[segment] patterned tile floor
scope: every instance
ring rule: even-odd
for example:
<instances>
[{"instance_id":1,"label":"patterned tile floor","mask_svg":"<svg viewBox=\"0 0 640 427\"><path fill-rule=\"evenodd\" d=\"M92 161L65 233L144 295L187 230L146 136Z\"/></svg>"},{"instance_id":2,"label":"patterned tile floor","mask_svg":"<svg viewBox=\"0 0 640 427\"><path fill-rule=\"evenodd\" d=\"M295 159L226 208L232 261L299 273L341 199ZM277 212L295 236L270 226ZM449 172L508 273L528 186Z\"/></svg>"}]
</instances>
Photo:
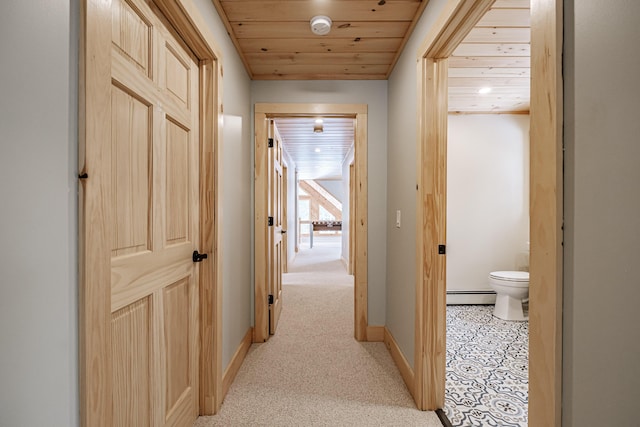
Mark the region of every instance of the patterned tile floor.
<instances>
[{"instance_id":1,"label":"patterned tile floor","mask_svg":"<svg viewBox=\"0 0 640 427\"><path fill-rule=\"evenodd\" d=\"M453 426L510 427L527 426L528 384L528 322L511 322L492 317L493 306L465 305L449 305L447 309L447 362L445 404L445 412Z\"/></svg>"}]
</instances>

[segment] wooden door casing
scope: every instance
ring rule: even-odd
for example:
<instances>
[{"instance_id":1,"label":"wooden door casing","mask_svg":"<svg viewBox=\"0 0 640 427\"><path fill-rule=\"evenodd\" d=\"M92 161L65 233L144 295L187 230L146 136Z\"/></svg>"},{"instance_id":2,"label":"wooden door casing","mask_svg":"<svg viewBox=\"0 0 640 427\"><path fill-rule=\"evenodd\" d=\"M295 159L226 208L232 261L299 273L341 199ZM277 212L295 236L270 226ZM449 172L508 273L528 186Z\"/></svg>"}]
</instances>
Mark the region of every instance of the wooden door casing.
<instances>
[{"instance_id":1,"label":"wooden door casing","mask_svg":"<svg viewBox=\"0 0 640 427\"><path fill-rule=\"evenodd\" d=\"M268 220L269 187L267 178L269 170L268 153L269 125L270 119L282 117L315 117L325 115L353 118L356 125L354 159L354 217L353 228L349 231L354 233L354 263L353 267L354 279L354 338L359 341L368 341L368 319L368 195L367 148L367 123L368 119L367 106L363 104L268 104L256 103L254 118L255 139L254 234L254 264L255 268L254 285L255 294L254 305L254 319L253 342L266 342L269 338L269 315L268 304L269 286L269 272L268 267L270 256L268 252L270 246Z\"/></svg>"},{"instance_id":2,"label":"wooden door casing","mask_svg":"<svg viewBox=\"0 0 640 427\"><path fill-rule=\"evenodd\" d=\"M349 247L348 252L349 256L348 265L348 274L353 275L354 273L354 255L356 252L355 243L356 245L355 231L355 217L356 219L355 211L356 207L355 198L355 166L353 162L349 166L349 216L348 225Z\"/></svg>"},{"instance_id":3,"label":"wooden door casing","mask_svg":"<svg viewBox=\"0 0 640 427\"><path fill-rule=\"evenodd\" d=\"M531 156L530 232L531 244L530 281L529 400L529 426L560 426L562 419L562 230L563 208L562 83L563 1L531 0ZM446 153L442 146L443 139L446 144L447 120L448 58L476 23L493 4L493 0L470 2L463 0L449 0L419 50L417 75L418 81L420 129L418 151L418 203L415 361L414 372L414 398L419 409L426 410L441 408L444 404L445 384L445 321L446 295L444 268L435 269L433 252L442 241L437 231L446 229L436 219L446 217L446 185ZM439 159L439 165L429 167L430 162L434 164Z\"/></svg>"}]
</instances>

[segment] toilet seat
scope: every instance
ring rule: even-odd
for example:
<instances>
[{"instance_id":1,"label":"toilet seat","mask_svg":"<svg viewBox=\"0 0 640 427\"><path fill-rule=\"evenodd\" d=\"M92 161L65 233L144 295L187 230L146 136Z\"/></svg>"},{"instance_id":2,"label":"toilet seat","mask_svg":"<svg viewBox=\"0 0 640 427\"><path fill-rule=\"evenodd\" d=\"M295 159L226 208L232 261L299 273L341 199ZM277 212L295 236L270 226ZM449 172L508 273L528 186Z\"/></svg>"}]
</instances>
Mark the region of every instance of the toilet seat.
<instances>
[{"instance_id":1,"label":"toilet seat","mask_svg":"<svg viewBox=\"0 0 640 427\"><path fill-rule=\"evenodd\" d=\"M529 283L529 272L519 271L497 271L489 273L489 277L492 279L509 282L513 282L514 284L521 283Z\"/></svg>"}]
</instances>

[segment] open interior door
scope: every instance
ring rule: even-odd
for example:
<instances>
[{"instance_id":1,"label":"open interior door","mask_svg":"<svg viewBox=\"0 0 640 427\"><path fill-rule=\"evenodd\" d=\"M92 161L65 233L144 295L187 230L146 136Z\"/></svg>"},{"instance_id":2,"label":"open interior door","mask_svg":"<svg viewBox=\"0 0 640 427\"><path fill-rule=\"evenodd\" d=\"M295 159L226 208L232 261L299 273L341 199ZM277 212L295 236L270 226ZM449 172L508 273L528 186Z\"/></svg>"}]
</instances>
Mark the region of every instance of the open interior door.
<instances>
[{"instance_id":1,"label":"open interior door","mask_svg":"<svg viewBox=\"0 0 640 427\"><path fill-rule=\"evenodd\" d=\"M269 232L269 271L268 275L269 287L269 332L272 336L275 333L282 308L282 285L283 263L283 231L283 211L283 182L282 149L281 139L273 120L269 120L269 143L268 166L269 182L268 188Z\"/></svg>"},{"instance_id":2,"label":"open interior door","mask_svg":"<svg viewBox=\"0 0 640 427\"><path fill-rule=\"evenodd\" d=\"M105 156L89 166L86 195L89 201L96 194L107 194L102 209L110 240L95 244L108 245L110 284L110 329L105 353L99 356L109 359L112 378L105 378L112 395L103 397L110 405L112 426L191 426L198 416L199 382L199 314L198 263L207 256L195 252L199 249L199 71L197 59L167 25L164 18L144 0L113 0L104 18L111 39L107 45L111 48L110 63L104 65L105 82L109 85L110 99L105 106L110 122L110 135L91 136L87 141L87 151L97 149L96 144L104 140L109 147ZM87 256L94 265L102 265L103 259L92 259L89 251ZM87 217L87 221L95 221L97 217ZM92 182L100 183L103 187L97 188Z\"/></svg>"}]
</instances>

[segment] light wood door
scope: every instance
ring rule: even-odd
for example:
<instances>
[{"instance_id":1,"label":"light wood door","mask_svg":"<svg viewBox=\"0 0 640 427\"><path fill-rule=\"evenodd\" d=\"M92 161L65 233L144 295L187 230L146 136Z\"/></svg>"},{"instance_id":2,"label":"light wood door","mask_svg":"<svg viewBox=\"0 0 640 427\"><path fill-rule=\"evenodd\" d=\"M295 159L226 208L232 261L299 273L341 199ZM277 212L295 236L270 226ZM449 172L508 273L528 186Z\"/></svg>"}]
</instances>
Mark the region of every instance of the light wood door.
<instances>
[{"instance_id":1,"label":"light wood door","mask_svg":"<svg viewBox=\"0 0 640 427\"><path fill-rule=\"evenodd\" d=\"M144 0L112 0L111 103L111 156L107 170L110 174L109 205L104 209L110 209L111 285L111 337L113 426L190 426L198 415L198 271L191 255L198 249L199 229L199 153L198 66L192 55L152 8Z\"/></svg>"},{"instance_id":2,"label":"light wood door","mask_svg":"<svg viewBox=\"0 0 640 427\"><path fill-rule=\"evenodd\" d=\"M269 193L268 197L269 203L269 223L274 223L269 228L269 246L270 250L269 261L269 333L275 334L282 307L282 288L283 258L284 254L283 247L283 175L282 158L283 152L281 139L273 120L269 121L270 146L268 155L269 167Z\"/></svg>"}]
</instances>

